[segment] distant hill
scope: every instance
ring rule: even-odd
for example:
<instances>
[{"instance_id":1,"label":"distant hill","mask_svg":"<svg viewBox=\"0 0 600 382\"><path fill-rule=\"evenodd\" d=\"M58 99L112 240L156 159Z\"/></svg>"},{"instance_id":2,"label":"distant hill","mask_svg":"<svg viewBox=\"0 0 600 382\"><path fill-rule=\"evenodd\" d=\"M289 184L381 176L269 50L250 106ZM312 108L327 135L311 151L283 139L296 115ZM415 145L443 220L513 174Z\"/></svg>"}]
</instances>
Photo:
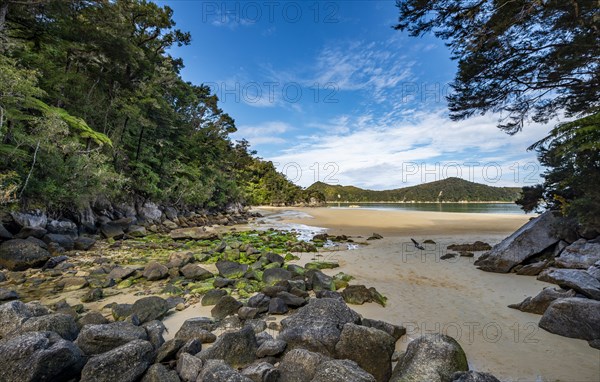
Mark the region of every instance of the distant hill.
<instances>
[{"instance_id":1,"label":"distant hill","mask_svg":"<svg viewBox=\"0 0 600 382\"><path fill-rule=\"evenodd\" d=\"M511 187L494 187L464 180L459 178L452 177L446 179L409 187L381 191L367 190L352 186L332 185L317 181L306 190L322 192L328 202L338 201L345 202L459 202L463 201L472 202L500 201L505 202L514 202L520 195L521 188Z\"/></svg>"}]
</instances>

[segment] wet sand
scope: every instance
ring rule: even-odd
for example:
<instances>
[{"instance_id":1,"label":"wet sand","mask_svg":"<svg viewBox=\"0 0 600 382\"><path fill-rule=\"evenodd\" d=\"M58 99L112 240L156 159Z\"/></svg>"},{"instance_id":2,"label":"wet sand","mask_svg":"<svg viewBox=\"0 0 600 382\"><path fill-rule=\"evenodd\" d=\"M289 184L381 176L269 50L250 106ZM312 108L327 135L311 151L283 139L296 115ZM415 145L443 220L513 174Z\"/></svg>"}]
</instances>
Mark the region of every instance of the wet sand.
<instances>
[{"instance_id":1,"label":"wet sand","mask_svg":"<svg viewBox=\"0 0 600 382\"><path fill-rule=\"evenodd\" d=\"M372 286L389 298L386 308L373 304L350 306L364 316L404 325L408 334L397 343L398 350L405 349L408 342L422 333L445 333L457 339L465 351L471 367L476 370L490 372L503 381L600 381L600 351L589 347L586 341L556 336L536 326L541 316L522 312L506 307L538 293L550 284L538 281L534 277L484 272L473 267L474 259L462 257L440 261L440 256L446 253L446 246L453 243L466 243L481 240L494 245L527 221L530 216L424 212L321 209L300 208L294 210L309 214L313 218L293 219L285 221L328 228L332 234L359 235L365 238L373 232L381 233L385 239L369 241L369 245L350 251L335 251L324 254L324 260L338 260L341 268L325 271L331 275L341 271L357 277L351 283ZM426 251L418 252L410 241L411 236L420 241L432 239L438 244L426 246ZM302 254L299 263L310 261L314 254ZM268 214L279 210L263 210Z\"/></svg>"}]
</instances>

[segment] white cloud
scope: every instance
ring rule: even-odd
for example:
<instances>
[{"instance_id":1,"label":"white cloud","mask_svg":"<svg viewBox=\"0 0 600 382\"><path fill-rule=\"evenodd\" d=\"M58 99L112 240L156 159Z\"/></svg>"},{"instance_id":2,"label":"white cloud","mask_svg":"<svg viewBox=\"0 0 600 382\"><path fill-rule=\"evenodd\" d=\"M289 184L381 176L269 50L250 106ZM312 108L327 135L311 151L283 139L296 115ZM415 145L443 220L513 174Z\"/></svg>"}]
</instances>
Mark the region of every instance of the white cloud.
<instances>
[{"instance_id":1,"label":"white cloud","mask_svg":"<svg viewBox=\"0 0 600 382\"><path fill-rule=\"evenodd\" d=\"M238 126L238 131L233 135L234 139L239 139L244 138L249 141L251 145L272 144L279 144L286 143L286 139L280 136L283 134L294 129L292 126L285 122L279 121L271 121L258 125L242 125Z\"/></svg>"},{"instance_id":2,"label":"white cloud","mask_svg":"<svg viewBox=\"0 0 600 382\"><path fill-rule=\"evenodd\" d=\"M368 116L351 117L345 116L332 120L331 130L322 125L323 133L295 138L295 146L285 150L270 159L283 165L288 164L302 168L303 175L292 180L306 187L317 180L332 180L323 178L328 172L323 167L330 162L339 168L335 178L341 183L376 189L395 188L457 175L470 180L497 185L522 185L524 176L532 172L531 164L536 164L535 153L526 152L526 147L547 134L548 127L537 125L526 126L524 132L510 137L496 128L497 116L480 116L458 122L450 121L441 109L436 112L418 114L410 121L399 121L392 124L381 124ZM320 175L316 176L315 163L319 163ZM457 173L455 163L460 164L462 174ZM354 127L348 130L340 129L340 125ZM501 168L501 176L496 175L496 168ZM515 182L515 175L518 171L518 178Z\"/></svg>"}]
</instances>

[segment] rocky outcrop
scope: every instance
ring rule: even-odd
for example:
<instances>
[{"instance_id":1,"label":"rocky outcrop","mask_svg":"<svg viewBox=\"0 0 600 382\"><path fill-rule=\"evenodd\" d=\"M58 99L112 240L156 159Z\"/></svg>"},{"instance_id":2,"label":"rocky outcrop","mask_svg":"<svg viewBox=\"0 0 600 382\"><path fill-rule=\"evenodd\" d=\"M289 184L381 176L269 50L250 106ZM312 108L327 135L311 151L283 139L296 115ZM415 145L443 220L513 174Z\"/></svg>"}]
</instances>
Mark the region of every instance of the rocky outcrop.
<instances>
[{"instance_id":1,"label":"rocky outcrop","mask_svg":"<svg viewBox=\"0 0 600 382\"><path fill-rule=\"evenodd\" d=\"M439 334L428 334L417 338L409 343L405 354L395 367L390 382L447 382L451 381L452 375L456 372L468 370L467 360L464 352L456 340L448 336Z\"/></svg>"},{"instance_id":2,"label":"rocky outcrop","mask_svg":"<svg viewBox=\"0 0 600 382\"><path fill-rule=\"evenodd\" d=\"M148 340L147 332L141 327L125 322L114 323L99 325L87 325L82 328L75 342L76 345L87 355L91 355L100 354L111 350L135 340Z\"/></svg>"},{"instance_id":3,"label":"rocky outcrop","mask_svg":"<svg viewBox=\"0 0 600 382\"><path fill-rule=\"evenodd\" d=\"M575 269L549 269L538 275L538 280L544 281L556 284L564 288L570 288L588 297L596 300L600 300L600 282L586 271Z\"/></svg>"},{"instance_id":4,"label":"rocky outcrop","mask_svg":"<svg viewBox=\"0 0 600 382\"><path fill-rule=\"evenodd\" d=\"M112 382L116 381L129 382L137 381L146 371L150 365L154 357L154 349L150 342L142 340L135 340L126 344L104 353L90 358L84 367L81 374L81 382Z\"/></svg>"},{"instance_id":5,"label":"rocky outcrop","mask_svg":"<svg viewBox=\"0 0 600 382\"><path fill-rule=\"evenodd\" d=\"M600 301L582 298L566 298L559 299L551 303L544 313L539 323L540 327L552 333L568 337L586 340L591 342L600 339Z\"/></svg>"},{"instance_id":6,"label":"rocky outcrop","mask_svg":"<svg viewBox=\"0 0 600 382\"><path fill-rule=\"evenodd\" d=\"M535 297L528 297L519 304L510 304L508 307L525 312L537 314L543 314L551 303L557 299L575 297L576 292L572 290L555 289L553 288L549 287L544 289Z\"/></svg>"},{"instance_id":7,"label":"rocky outcrop","mask_svg":"<svg viewBox=\"0 0 600 382\"><path fill-rule=\"evenodd\" d=\"M0 380L5 381L62 381L77 377L85 362L81 350L71 342L65 340L55 333L48 331L27 333L0 341L0 356L2 367L0 367Z\"/></svg>"},{"instance_id":8,"label":"rocky outcrop","mask_svg":"<svg viewBox=\"0 0 600 382\"><path fill-rule=\"evenodd\" d=\"M555 260L555 265L562 268L581 269L587 269L595 263L600 260L600 239L588 241L584 239L579 239L565 248Z\"/></svg>"},{"instance_id":9,"label":"rocky outcrop","mask_svg":"<svg viewBox=\"0 0 600 382\"><path fill-rule=\"evenodd\" d=\"M479 258L474 263L479 269L492 272L507 273L514 267L520 264L545 250L558 242L559 238L554 233L553 226L559 221L554 212L548 211L536 218L531 220L511 235L493 247L490 251L485 253Z\"/></svg>"},{"instance_id":10,"label":"rocky outcrop","mask_svg":"<svg viewBox=\"0 0 600 382\"><path fill-rule=\"evenodd\" d=\"M0 244L0 265L11 271L22 271L32 267L42 267L51 256L48 251L29 241L22 239L13 239Z\"/></svg>"},{"instance_id":11,"label":"rocky outcrop","mask_svg":"<svg viewBox=\"0 0 600 382\"><path fill-rule=\"evenodd\" d=\"M360 324L360 316L352 310L343 302L333 299L316 299L310 301L309 304L301 308L293 315L281 321L282 330L278 338L285 341L288 345L288 349L302 348L321 353L327 356L334 356L335 352L335 346L340 338L342 329L345 324L349 323Z\"/></svg>"},{"instance_id":12,"label":"rocky outcrop","mask_svg":"<svg viewBox=\"0 0 600 382\"><path fill-rule=\"evenodd\" d=\"M336 358L351 360L355 362L363 369L372 375L377 382L387 382L391 376L392 370L392 364L391 359L395 349L396 340L387 333L380 330L350 323L346 323L341 332L340 339L335 347L335 352Z\"/></svg>"}]
</instances>

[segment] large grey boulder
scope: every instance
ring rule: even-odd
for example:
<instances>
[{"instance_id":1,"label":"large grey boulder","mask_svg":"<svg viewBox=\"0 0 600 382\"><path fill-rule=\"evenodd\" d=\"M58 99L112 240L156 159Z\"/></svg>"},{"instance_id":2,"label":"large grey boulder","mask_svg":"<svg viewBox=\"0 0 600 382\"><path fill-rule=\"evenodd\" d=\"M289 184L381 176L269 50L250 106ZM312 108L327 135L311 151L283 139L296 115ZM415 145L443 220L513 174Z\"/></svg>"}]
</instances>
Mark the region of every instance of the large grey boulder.
<instances>
[{"instance_id":1,"label":"large grey boulder","mask_svg":"<svg viewBox=\"0 0 600 382\"><path fill-rule=\"evenodd\" d=\"M261 343L256 352L257 358L262 358L270 356L277 356L283 353L287 345L284 341L277 339L270 339Z\"/></svg>"},{"instance_id":2,"label":"large grey boulder","mask_svg":"<svg viewBox=\"0 0 600 382\"><path fill-rule=\"evenodd\" d=\"M59 313L52 314L36 317L32 317L26 320L18 330L20 332L52 331L56 333L66 340L73 341L76 339L79 333L79 328L74 318L70 315Z\"/></svg>"},{"instance_id":3,"label":"large grey boulder","mask_svg":"<svg viewBox=\"0 0 600 382\"><path fill-rule=\"evenodd\" d=\"M273 285L280 281L286 281L292 279L292 273L286 269L278 268L269 268L264 271L263 276L263 282L267 285Z\"/></svg>"},{"instance_id":4,"label":"large grey boulder","mask_svg":"<svg viewBox=\"0 0 600 382\"><path fill-rule=\"evenodd\" d=\"M166 314L169 309L169 305L167 301L161 297L155 296L148 296L150 297L145 297L136 301L132 306L131 314L137 315L140 321L140 323L144 323L162 318Z\"/></svg>"},{"instance_id":5,"label":"large grey boulder","mask_svg":"<svg viewBox=\"0 0 600 382\"><path fill-rule=\"evenodd\" d=\"M492 272L507 273L514 267L520 264L558 242L559 238L554 234L553 226L558 222L558 218L552 211L548 211L536 218L531 220L480 257L474 263L479 269Z\"/></svg>"},{"instance_id":6,"label":"large grey boulder","mask_svg":"<svg viewBox=\"0 0 600 382\"><path fill-rule=\"evenodd\" d=\"M255 363L245 368L240 373L254 382L278 382L280 379L280 371L271 364L267 362L258 362L260 363Z\"/></svg>"},{"instance_id":7,"label":"large grey boulder","mask_svg":"<svg viewBox=\"0 0 600 382\"><path fill-rule=\"evenodd\" d=\"M71 342L65 340L53 332L30 332L21 335L0 341L0 358L1 362L0 373L0 380L9 382L28 381L62 381L77 377L85 362L81 350Z\"/></svg>"},{"instance_id":8,"label":"large grey boulder","mask_svg":"<svg viewBox=\"0 0 600 382\"><path fill-rule=\"evenodd\" d=\"M600 301L583 298L565 298L552 302L543 315L539 323L540 327L552 333L567 337L583 339L589 341L600 340Z\"/></svg>"},{"instance_id":9,"label":"large grey boulder","mask_svg":"<svg viewBox=\"0 0 600 382\"><path fill-rule=\"evenodd\" d=\"M251 364L256 358L256 353L258 346L254 332L251 326L246 326L241 330L233 332L227 332L218 337L217 341L209 348L200 352L196 355L199 359L204 360L219 359L223 360L228 364L235 368L242 368Z\"/></svg>"},{"instance_id":10,"label":"large grey boulder","mask_svg":"<svg viewBox=\"0 0 600 382\"><path fill-rule=\"evenodd\" d=\"M575 297L576 292L572 290L555 289L550 287L543 289L536 297L528 297L519 304L510 304L508 307L525 312L537 314L543 314L550 304L557 299L564 298Z\"/></svg>"},{"instance_id":11,"label":"large grey boulder","mask_svg":"<svg viewBox=\"0 0 600 382\"><path fill-rule=\"evenodd\" d=\"M213 277L213 274L207 270L197 265L193 264L187 264L180 269L181 274L187 279L199 281L208 279Z\"/></svg>"},{"instance_id":12,"label":"large grey boulder","mask_svg":"<svg viewBox=\"0 0 600 382\"><path fill-rule=\"evenodd\" d=\"M74 249L74 240L71 236L63 234L58 234L50 233L45 235L42 239L46 244L50 245L51 243L55 243L59 245L63 248L68 251Z\"/></svg>"},{"instance_id":13,"label":"large grey boulder","mask_svg":"<svg viewBox=\"0 0 600 382\"><path fill-rule=\"evenodd\" d=\"M177 363L177 372L180 378L185 382L195 382L203 366L203 362L198 358L194 356L187 353L183 353L180 357Z\"/></svg>"},{"instance_id":14,"label":"large grey boulder","mask_svg":"<svg viewBox=\"0 0 600 382\"><path fill-rule=\"evenodd\" d=\"M343 360L331 360L323 362L318 365L314 377L311 382L375 382L376 380L373 376L364 370L356 363L350 360L345 359Z\"/></svg>"},{"instance_id":15,"label":"large grey boulder","mask_svg":"<svg viewBox=\"0 0 600 382\"><path fill-rule=\"evenodd\" d=\"M43 211L35 210L36 211L22 212L14 212L10 214L16 224L20 227L37 227L46 228L48 221L47 215Z\"/></svg>"},{"instance_id":16,"label":"large grey boulder","mask_svg":"<svg viewBox=\"0 0 600 382\"><path fill-rule=\"evenodd\" d=\"M52 220L47 223L46 228L49 234L55 234L68 235L75 238L78 234L78 230L77 225L73 222L69 220Z\"/></svg>"},{"instance_id":17,"label":"large grey boulder","mask_svg":"<svg viewBox=\"0 0 600 382\"><path fill-rule=\"evenodd\" d=\"M293 315L288 317L281 321L282 329L278 339L284 340L288 345L288 349L292 349L300 347L309 350L321 353L328 356L333 356L335 353L335 346L340 338L343 326L348 323L360 324L360 316L352 310L342 301L323 298L325 299L311 299L307 305L301 308Z\"/></svg>"},{"instance_id":18,"label":"large grey boulder","mask_svg":"<svg viewBox=\"0 0 600 382\"><path fill-rule=\"evenodd\" d=\"M199 339L203 343L213 343L216 339L216 335L210 332L217 328L217 324L211 318L203 317L197 317L186 320L178 331L175 335L175 338L181 339L185 341L192 339Z\"/></svg>"},{"instance_id":19,"label":"large grey boulder","mask_svg":"<svg viewBox=\"0 0 600 382\"><path fill-rule=\"evenodd\" d=\"M333 278L330 276L325 274L321 271L317 269L312 269L307 271L306 270L307 288L316 291L335 291L335 286Z\"/></svg>"},{"instance_id":20,"label":"large grey boulder","mask_svg":"<svg viewBox=\"0 0 600 382\"><path fill-rule=\"evenodd\" d=\"M215 319L220 320L230 315L233 315L237 313L238 309L244 305L233 297L229 295L225 295L219 299L217 303L211 310L211 314Z\"/></svg>"},{"instance_id":21,"label":"large grey boulder","mask_svg":"<svg viewBox=\"0 0 600 382\"><path fill-rule=\"evenodd\" d=\"M103 353L118 347L135 340L147 340L147 334L144 329L127 322L118 322L114 323L97 325L87 325L82 328L75 342L86 355L91 355Z\"/></svg>"},{"instance_id":22,"label":"large grey boulder","mask_svg":"<svg viewBox=\"0 0 600 382\"><path fill-rule=\"evenodd\" d=\"M230 366L221 360L208 360L203 367L198 377L198 381L207 382L253 382L251 379L239 373Z\"/></svg>"},{"instance_id":23,"label":"large grey boulder","mask_svg":"<svg viewBox=\"0 0 600 382\"><path fill-rule=\"evenodd\" d=\"M450 382L452 376L455 372L468 370L467 360L464 352L460 345L451 337L439 334L428 334L419 337L409 343L405 354L395 367L390 382Z\"/></svg>"},{"instance_id":24,"label":"large grey boulder","mask_svg":"<svg viewBox=\"0 0 600 382\"><path fill-rule=\"evenodd\" d=\"M587 269L587 273L588 273L598 280L600 281L600 260L595 263L595 264L591 266Z\"/></svg>"},{"instance_id":25,"label":"large grey boulder","mask_svg":"<svg viewBox=\"0 0 600 382\"><path fill-rule=\"evenodd\" d=\"M310 382L315 375L318 365L323 361L329 359L323 355L301 348L297 348L287 352L281 361L278 368L279 372L279 382Z\"/></svg>"},{"instance_id":26,"label":"large grey boulder","mask_svg":"<svg viewBox=\"0 0 600 382\"><path fill-rule=\"evenodd\" d=\"M540 274L537 279L543 281L554 283L564 288L570 288L588 297L596 300L600 300L600 281L584 270L574 269L548 269Z\"/></svg>"},{"instance_id":27,"label":"large grey boulder","mask_svg":"<svg viewBox=\"0 0 600 382\"><path fill-rule=\"evenodd\" d=\"M383 321L365 318L363 318L360 325L381 330L392 336L396 341L406 334L406 328L402 326L393 324Z\"/></svg>"},{"instance_id":28,"label":"large grey boulder","mask_svg":"<svg viewBox=\"0 0 600 382\"><path fill-rule=\"evenodd\" d=\"M191 227L189 228L180 228L171 230L169 234L173 240L213 240L218 238L217 232L208 229L208 231L201 227Z\"/></svg>"},{"instance_id":29,"label":"large grey boulder","mask_svg":"<svg viewBox=\"0 0 600 382\"><path fill-rule=\"evenodd\" d=\"M558 267L565 268L586 269L593 265L595 262L600 261L600 240L596 240L588 241L584 239L579 239L565 248L559 256L555 260L555 265Z\"/></svg>"},{"instance_id":30,"label":"large grey boulder","mask_svg":"<svg viewBox=\"0 0 600 382\"><path fill-rule=\"evenodd\" d=\"M91 357L84 367L81 374L81 382L133 382L138 380L146 371L152 362L154 355L154 349L150 342L142 340L135 340L102 354Z\"/></svg>"},{"instance_id":31,"label":"large grey boulder","mask_svg":"<svg viewBox=\"0 0 600 382\"><path fill-rule=\"evenodd\" d=\"M335 345L336 358L341 359L348 359L354 361L363 369L375 377L377 382L387 382L391 376L392 370L392 363L391 359L395 349L396 340L387 333L380 330L350 323L348 323L343 326L339 342Z\"/></svg>"},{"instance_id":32,"label":"large grey boulder","mask_svg":"<svg viewBox=\"0 0 600 382\"><path fill-rule=\"evenodd\" d=\"M16 332L26 321L32 317L37 317L49 314L49 311L43 306L32 303L28 303L26 304L20 301L12 301L0 305L0 339L8 335L8 334Z\"/></svg>"},{"instance_id":33,"label":"large grey boulder","mask_svg":"<svg viewBox=\"0 0 600 382\"><path fill-rule=\"evenodd\" d=\"M166 266L154 261L147 264L142 274L147 280L151 281L155 281L163 279L168 276L168 269Z\"/></svg>"},{"instance_id":34,"label":"large grey boulder","mask_svg":"<svg viewBox=\"0 0 600 382\"><path fill-rule=\"evenodd\" d=\"M222 260L215 263L220 275L224 278L229 279L235 279L242 278L248 269L248 265L244 264L240 264L235 262Z\"/></svg>"},{"instance_id":35,"label":"large grey boulder","mask_svg":"<svg viewBox=\"0 0 600 382\"><path fill-rule=\"evenodd\" d=\"M3 242L0 246L0 266L1 266L11 271L22 271L34 267L41 267L51 257L50 253L46 250L28 240L18 239L13 239Z\"/></svg>"}]
</instances>

